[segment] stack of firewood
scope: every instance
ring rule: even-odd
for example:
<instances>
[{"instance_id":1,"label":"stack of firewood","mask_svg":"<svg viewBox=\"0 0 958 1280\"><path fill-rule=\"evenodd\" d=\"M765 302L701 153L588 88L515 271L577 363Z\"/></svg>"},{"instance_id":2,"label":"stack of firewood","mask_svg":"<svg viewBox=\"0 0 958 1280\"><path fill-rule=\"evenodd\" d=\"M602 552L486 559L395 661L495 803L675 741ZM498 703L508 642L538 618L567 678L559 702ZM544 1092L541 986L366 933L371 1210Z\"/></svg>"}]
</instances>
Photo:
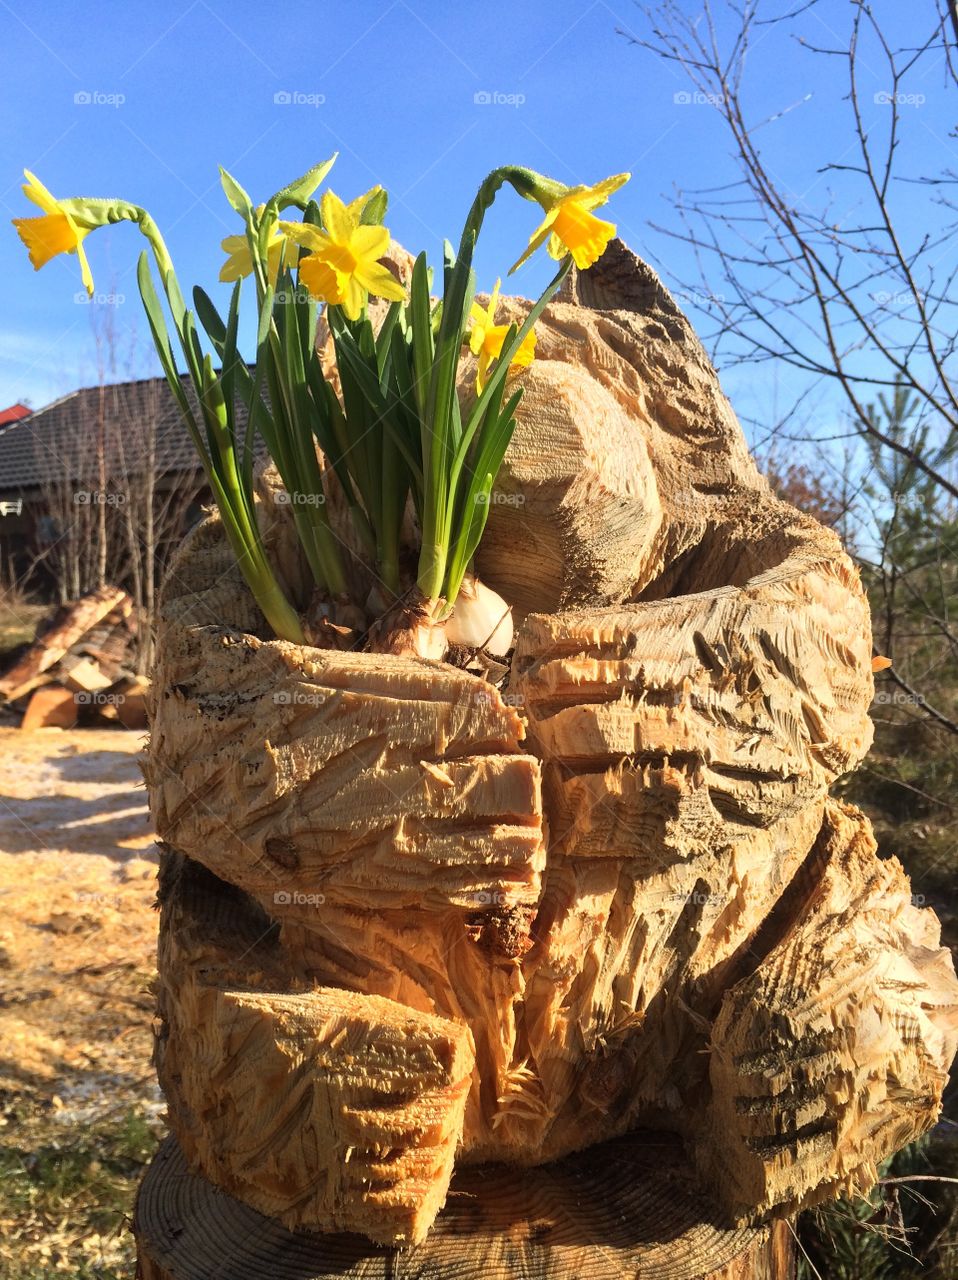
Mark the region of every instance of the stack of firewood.
<instances>
[{"instance_id":1,"label":"stack of firewood","mask_svg":"<svg viewBox=\"0 0 958 1280\"><path fill-rule=\"evenodd\" d=\"M135 616L132 598L120 588L108 586L60 607L39 627L35 640L16 654L0 678L0 702L22 712L21 729L117 723L129 728L143 728L146 724L144 700L148 682L134 673Z\"/></svg>"}]
</instances>

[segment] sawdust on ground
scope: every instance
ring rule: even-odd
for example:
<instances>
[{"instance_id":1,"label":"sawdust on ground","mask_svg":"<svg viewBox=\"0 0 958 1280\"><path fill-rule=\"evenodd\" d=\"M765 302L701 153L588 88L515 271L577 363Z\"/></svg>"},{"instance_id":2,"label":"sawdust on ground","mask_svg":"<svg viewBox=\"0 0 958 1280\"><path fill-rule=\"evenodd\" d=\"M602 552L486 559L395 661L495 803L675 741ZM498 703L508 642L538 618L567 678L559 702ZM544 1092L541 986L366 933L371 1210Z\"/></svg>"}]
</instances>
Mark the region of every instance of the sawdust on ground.
<instances>
[{"instance_id":1,"label":"sawdust on ground","mask_svg":"<svg viewBox=\"0 0 958 1280\"><path fill-rule=\"evenodd\" d=\"M24 1184L18 1197L0 1197L0 1274L8 1264L31 1274L86 1274L85 1266L121 1266L131 1253L129 1237L120 1224L107 1224L106 1232L87 1232L83 1223L50 1221L49 1200L30 1165L31 1153L61 1151L65 1162L72 1144L88 1141L90 1132L138 1117L158 1134L162 1107L150 1064L156 932L155 891L156 855L138 759L143 735L122 730L39 730L29 733L0 726L0 1148L5 1152L4 1177L17 1179L22 1162Z\"/></svg>"}]
</instances>

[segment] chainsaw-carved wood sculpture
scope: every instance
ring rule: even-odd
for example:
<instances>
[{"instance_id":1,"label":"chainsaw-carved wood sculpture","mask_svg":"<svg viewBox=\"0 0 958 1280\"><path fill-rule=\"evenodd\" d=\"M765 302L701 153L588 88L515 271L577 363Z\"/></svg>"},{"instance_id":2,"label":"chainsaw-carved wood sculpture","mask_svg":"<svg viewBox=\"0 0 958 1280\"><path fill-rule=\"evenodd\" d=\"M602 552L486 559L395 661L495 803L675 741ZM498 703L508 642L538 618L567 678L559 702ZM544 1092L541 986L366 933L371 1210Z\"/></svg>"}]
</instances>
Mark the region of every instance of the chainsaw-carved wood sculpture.
<instances>
[{"instance_id":1,"label":"chainsaw-carved wood sculpture","mask_svg":"<svg viewBox=\"0 0 958 1280\"><path fill-rule=\"evenodd\" d=\"M900 866L877 858L867 818L828 797L829 784L859 763L870 744L871 648L869 613L857 574L834 533L775 498L755 468L734 415L691 328L653 272L617 242L543 314L513 441L498 483L478 570L516 608L516 647L501 689L463 668L398 656L309 648L269 639L214 517L190 536L166 583L147 772L157 830L168 847L163 870L157 1058L173 1131L190 1165L214 1184L290 1228L359 1232L385 1245L421 1242L445 1199L454 1164L538 1165L641 1128L679 1133L693 1154L703 1195L718 1202L729 1223L757 1223L874 1182L877 1162L933 1124L958 1034L958 985L933 912L914 907ZM302 579L283 511L265 479L261 518L291 594ZM503 319L523 313L521 301L502 300Z\"/></svg>"}]
</instances>

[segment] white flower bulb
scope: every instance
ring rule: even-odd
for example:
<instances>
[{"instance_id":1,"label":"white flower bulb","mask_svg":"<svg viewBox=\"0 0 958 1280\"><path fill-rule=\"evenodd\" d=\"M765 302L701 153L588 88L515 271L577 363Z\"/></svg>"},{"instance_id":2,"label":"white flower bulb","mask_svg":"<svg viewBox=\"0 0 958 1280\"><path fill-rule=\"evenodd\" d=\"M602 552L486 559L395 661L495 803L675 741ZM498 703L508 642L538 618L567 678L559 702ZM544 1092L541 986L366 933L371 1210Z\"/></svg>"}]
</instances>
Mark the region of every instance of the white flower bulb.
<instances>
[{"instance_id":1,"label":"white flower bulb","mask_svg":"<svg viewBox=\"0 0 958 1280\"><path fill-rule=\"evenodd\" d=\"M471 575L465 576L451 616L446 624L446 637L449 643L475 649L483 648L496 657L504 657L511 647L513 639L512 609L499 594Z\"/></svg>"}]
</instances>

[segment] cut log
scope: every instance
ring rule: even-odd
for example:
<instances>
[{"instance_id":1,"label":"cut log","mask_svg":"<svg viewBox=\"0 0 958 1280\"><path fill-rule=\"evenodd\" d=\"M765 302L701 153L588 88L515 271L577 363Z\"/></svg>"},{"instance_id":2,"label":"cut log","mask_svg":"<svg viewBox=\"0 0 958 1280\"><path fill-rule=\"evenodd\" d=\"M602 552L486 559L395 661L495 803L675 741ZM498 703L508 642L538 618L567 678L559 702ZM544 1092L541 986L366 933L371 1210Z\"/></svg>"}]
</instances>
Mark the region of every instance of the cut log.
<instances>
[{"instance_id":1,"label":"cut log","mask_svg":"<svg viewBox=\"0 0 958 1280\"><path fill-rule=\"evenodd\" d=\"M717 851L748 850L760 877L770 832L780 837L779 825L802 827L802 813L814 813L816 834L825 790L836 777L859 763L872 739L867 710L872 694L868 608L853 570L817 526L795 522L765 538L766 568L742 586L693 590L690 595L606 609L531 616L519 632L507 700L524 710L533 747L542 760L551 824L551 850L575 859L641 857L647 873L667 872L673 864L694 867ZM808 846L795 840L792 851L799 860Z\"/></svg>"},{"instance_id":2,"label":"cut log","mask_svg":"<svg viewBox=\"0 0 958 1280\"><path fill-rule=\"evenodd\" d=\"M417 1012L394 1002L326 988L298 995L219 989L198 982L181 984L168 1030L163 1083L172 1084L181 1110L177 1130L193 1163L221 1187L291 1228L320 1223L328 1230L359 1232L385 1245L423 1240L445 1198L462 1125L473 1061L470 1038L464 1025Z\"/></svg>"},{"instance_id":3,"label":"cut log","mask_svg":"<svg viewBox=\"0 0 958 1280\"><path fill-rule=\"evenodd\" d=\"M131 674L133 631L131 624L132 618L122 608L112 613L100 624L92 629L72 650L78 655L89 657L95 661L112 684Z\"/></svg>"},{"instance_id":4,"label":"cut log","mask_svg":"<svg viewBox=\"0 0 958 1280\"><path fill-rule=\"evenodd\" d=\"M115 707L118 720L126 729L140 730L148 728L147 702L149 693L150 681L140 677L127 677L112 685L110 691L112 703Z\"/></svg>"},{"instance_id":5,"label":"cut log","mask_svg":"<svg viewBox=\"0 0 958 1280\"><path fill-rule=\"evenodd\" d=\"M319 1235L290 1231L192 1174L174 1142L168 1139L153 1161L138 1195L134 1218L139 1280L281 1280L383 1280L400 1275L406 1280L586 1280L616 1280L629 1275L648 1280L793 1280L794 1250L791 1226L782 1220L769 1229L727 1228L694 1189L680 1144L664 1134L638 1133L541 1169L517 1171L498 1165L458 1170L447 1203L425 1243L401 1252L374 1247L356 1235Z\"/></svg>"},{"instance_id":6,"label":"cut log","mask_svg":"<svg viewBox=\"0 0 958 1280\"><path fill-rule=\"evenodd\" d=\"M109 688L113 682L103 671L99 664L90 657L84 657L68 653L61 660L58 665L58 676L67 686L75 691L90 692L98 692Z\"/></svg>"},{"instance_id":7,"label":"cut log","mask_svg":"<svg viewBox=\"0 0 958 1280\"><path fill-rule=\"evenodd\" d=\"M49 628L45 629L15 664L0 679L0 698L10 701L16 701L42 682L42 675L58 663L72 647L113 611L125 607L131 607L128 595L118 587L105 587L61 608Z\"/></svg>"},{"instance_id":8,"label":"cut log","mask_svg":"<svg viewBox=\"0 0 958 1280\"><path fill-rule=\"evenodd\" d=\"M35 690L31 697L21 722L21 729L25 731L48 727L71 728L77 724L79 712L76 693L57 684L49 684Z\"/></svg>"},{"instance_id":9,"label":"cut log","mask_svg":"<svg viewBox=\"0 0 958 1280\"><path fill-rule=\"evenodd\" d=\"M279 966L289 991L312 983L378 998L470 1028L476 1066L463 1118L461 1159L539 1163L653 1120L684 1131L698 1123L708 1087L708 1035L726 989L822 829L826 787L866 749L870 687L867 624L856 582L841 565L796 556L745 586L609 610L530 618L520 633L512 707L461 672L402 659L323 653L201 629L168 629L148 770L159 833L253 896L280 926ZM544 763L551 831L543 890L536 761L520 754L516 703L524 706L534 744ZM188 1043L216 1018L192 995L179 998L182 1037ZM203 1165L214 1180L232 1187L228 1166L248 1163L230 1143L236 1125L216 1132L224 1166ZM471 822L489 812L488 793L519 832L497 824L470 841ZM496 748L494 782L483 773L476 743ZM164 966L171 989L190 986L181 970ZM384 790L374 771L401 764ZM516 767L525 781L511 789L502 770Z\"/></svg>"}]
</instances>

